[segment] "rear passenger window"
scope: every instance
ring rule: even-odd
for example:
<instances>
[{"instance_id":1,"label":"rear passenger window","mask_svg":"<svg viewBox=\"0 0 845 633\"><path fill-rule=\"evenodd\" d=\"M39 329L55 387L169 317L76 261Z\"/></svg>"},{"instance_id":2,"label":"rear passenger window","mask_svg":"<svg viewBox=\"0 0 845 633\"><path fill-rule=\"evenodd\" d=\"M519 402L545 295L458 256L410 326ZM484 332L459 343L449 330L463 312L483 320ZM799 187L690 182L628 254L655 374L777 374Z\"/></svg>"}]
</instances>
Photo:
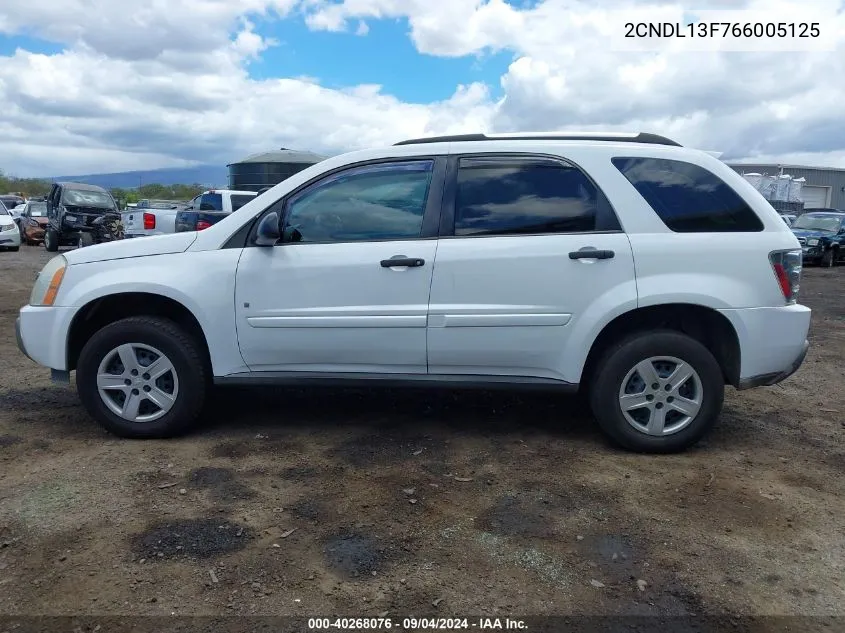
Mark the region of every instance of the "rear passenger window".
<instances>
[{"instance_id":1,"label":"rear passenger window","mask_svg":"<svg viewBox=\"0 0 845 633\"><path fill-rule=\"evenodd\" d=\"M242 194L238 195L236 194L231 196L231 204L233 212L237 210L252 200L256 196L244 195Z\"/></svg>"},{"instance_id":2,"label":"rear passenger window","mask_svg":"<svg viewBox=\"0 0 845 633\"><path fill-rule=\"evenodd\" d=\"M728 185L713 173L697 165L680 161L649 158L620 158L611 159L613 163L643 197L670 230L681 233L710 232L754 232L763 230L762 222L744 200Z\"/></svg>"},{"instance_id":3,"label":"rear passenger window","mask_svg":"<svg viewBox=\"0 0 845 633\"><path fill-rule=\"evenodd\" d=\"M212 193L210 194L203 194L199 200L199 211L223 211L223 206L222 195L218 193Z\"/></svg>"},{"instance_id":4,"label":"rear passenger window","mask_svg":"<svg viewBox=\"0 0 845 633\"><path fill-rule=\"evenodd\" d=\"M586 175L577 168L551 159L519 159L504 157L481 157L460 159L457 180L454 235L459 236L590 232L598 230L618 230L619 226L603 195Z\"/></svg>"}]
</instances>

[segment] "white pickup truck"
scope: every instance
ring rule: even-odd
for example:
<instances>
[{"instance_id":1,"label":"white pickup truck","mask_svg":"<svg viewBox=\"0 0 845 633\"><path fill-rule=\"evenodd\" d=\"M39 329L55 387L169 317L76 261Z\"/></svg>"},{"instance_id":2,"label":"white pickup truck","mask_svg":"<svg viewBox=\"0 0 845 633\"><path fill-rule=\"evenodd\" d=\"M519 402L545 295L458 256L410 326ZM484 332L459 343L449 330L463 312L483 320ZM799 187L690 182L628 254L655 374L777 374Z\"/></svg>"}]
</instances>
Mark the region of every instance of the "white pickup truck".
<instances>
[{"instance_id":1,"label":"white pickup truck","mask_svg":"<svg viewBox=\"0 0 845 633\"><path fill-rule=\"evenodd\" d=\"M124 238L139 237L175 233L175 221L177 212L185 207L185 203L167 200L151 200L145 199L139 201L136 207L125 211L121 213L121 218L124 229Z\"/></svg>"}]
</instances>

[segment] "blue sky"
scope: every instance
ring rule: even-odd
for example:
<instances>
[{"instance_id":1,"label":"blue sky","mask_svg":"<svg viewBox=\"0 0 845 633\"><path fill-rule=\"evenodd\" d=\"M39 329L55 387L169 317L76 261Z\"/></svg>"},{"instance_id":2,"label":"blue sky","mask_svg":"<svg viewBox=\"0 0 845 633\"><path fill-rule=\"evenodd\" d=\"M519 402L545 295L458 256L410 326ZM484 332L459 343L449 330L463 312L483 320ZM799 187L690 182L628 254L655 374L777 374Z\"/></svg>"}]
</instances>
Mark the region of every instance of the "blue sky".
<instances>
[{"instance_id":1,"label":"blue sky","mask_svg":"<svg viewBox=\"0 0 845 633\"><path fill-rule=\"evenodd\" d=\"M557 130L644 131L667 135L686 145L723 152L724 157L845 166L845 131L840 116L845 90L845 20L841 0L781 0L775 8L766 0L563 0L136 0L0 0L0 169L20 176L109 172L200 164L223 165L244 155L284 146L329 155L420 136L486 131ZM672 50L621 51L615 38L627 20L659 21L687 10L744 7L775 22L805 20L809 10L824 10L834 47L816 53L729 53L717 49L689 54Z\"/></svg>"},{"instance_id":2,"label":"blue sky","mask_svg":"<svg viewBox=\"0 0 845 633\"><path fill-rule=\"evenodd\" d=\"M249 73L255 79L266 79L275 77L304 76L314 77L324 86L338 89L363 84L380 84L391 94L404 101L423 103L448 99L454 93L456 84L478 82L487 83L495 99L501 95L500 77L505 74L514 54L506 50L495 53L483 51L474 56L456 57L438 57L419 53L409 37L410 26L407 19L370 20L367 35L356 35L354 31L344 32L311 31L302 20L290 19L284 21L259 23L256 32L279 43L264 52L261 60L249 64Z\"/></svg>"}]
</instances>

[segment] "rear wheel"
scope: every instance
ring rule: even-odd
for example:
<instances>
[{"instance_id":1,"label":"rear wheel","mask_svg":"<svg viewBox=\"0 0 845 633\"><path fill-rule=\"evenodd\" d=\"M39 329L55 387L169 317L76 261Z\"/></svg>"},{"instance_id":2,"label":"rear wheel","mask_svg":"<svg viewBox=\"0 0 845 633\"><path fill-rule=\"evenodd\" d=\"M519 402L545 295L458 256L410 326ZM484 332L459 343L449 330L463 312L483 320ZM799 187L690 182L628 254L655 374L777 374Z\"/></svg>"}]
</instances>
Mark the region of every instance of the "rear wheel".
<instances>
[{"instance_id":1,"label":"rear wheel","mask_svg":"<svg viewBox=\"0 0 845 633\"><path fill-rule=\"evenodd\" d=\"M591 406L601 428L610 439L626 449L643 452L665 453L682 451L694 445L713 427L721 410L724 394L724 379L719 365L707 348L691 337L674 331L661 330L633 335L621 341L606 352L595 373L590 388Z\"/></svg>"},{"instance_id":2,"label":"rear wheel","mask_svg":"<svg viewBox=\"0 0 845 633\"><path fill-rule=\"evenodd\" d=\"M77 390L86 410L105 428L118 436L132 438L160 438L174 436L186 430L197 417L204 403L207 386L207 374L203 355L197 341L170 320L149 317L131 317L108 325L93 335L82 350L77 367Z\"/></svg>"},{"instance_id":3,"label":"rear wheel","mask_svg":"<svg viewBox=\"0 0 845 633\"><path fill-rule=\"evenodd\" d=\"M48 228L45 233L44 240L44 244L46 251L50 252L54 252L58 251L59 245L59 237L57 232L53 228Z\"/></svg>"}]
</instances>

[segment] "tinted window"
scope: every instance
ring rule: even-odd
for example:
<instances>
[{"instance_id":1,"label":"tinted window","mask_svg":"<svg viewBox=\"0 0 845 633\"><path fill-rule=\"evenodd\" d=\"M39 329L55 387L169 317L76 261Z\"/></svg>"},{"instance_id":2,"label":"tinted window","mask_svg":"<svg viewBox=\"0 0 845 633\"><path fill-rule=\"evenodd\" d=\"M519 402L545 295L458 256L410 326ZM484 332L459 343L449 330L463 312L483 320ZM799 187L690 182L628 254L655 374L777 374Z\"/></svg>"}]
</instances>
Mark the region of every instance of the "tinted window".
<instances>
[{"instance_id":1,"label":"tinted window","mask_svg":"<svg viewBox=\"0 0 845 633\"><path fill-rule=\"evenodd\" d=\"M0 201L0 215L10 215L6 207L2 201Z\"/></svg>"},{"instance_id":2,"label":"tinted window","mask_svg":"<svg viewBox=\"0 0 845 633\"><path fill-rule=\"evenodd\" d=\"M231 198L232 211L236 211L243 206L253 199L256 196L245 195L241 194L239 195L232 195Z\"/></svg>"},{"instance_id":3,"label":"tinted window","mask_svg":"<svg viewBox=\"0 0 845 633\"><path fill-rule=\"evenodd\" d=\"M734 190L713 173L699 166L681 161L647 158L614 158L612 162L638 191L670 230L677 232L738 232L761 231L764 227L756 214Z\"/></svg>"},{"instance_id":4,"label":"tinted window","mask_svg":"<svg viewBox=\"0 0 845 633\"><path fill-rule=\"evenodd\" d=\"M415 161L357 168L332 176L305 191L291 201L285 225L298 230L296 241L312 242L351 241L412 238L420 236L425 207L432 174L433 161Z\"/></svg>"},{"instance_id":5,"label":"tinted window","mask_svg":"<svg viewBox=\"0 0 845 633\"><path fill-rule=\"evenodd\" d=\"M213 193L211 194L204 194L199 197L199 210L204 211L223 211L222 199L222 195L218 193Z\"/></svg>"},{"instance_id":6,"label":"tinted window","mask_svg":"<svg viewBox=\"0 0 845 633\"><path fill-rule=\"evenodd\" d=\"M458 174L455 213L455 236L529 234L560 232L582 232L595 230L599 193L595 185L578 169L553 161L515 161L511 159L474 158L460 160Z\"/></svg>"}]
</instances>

